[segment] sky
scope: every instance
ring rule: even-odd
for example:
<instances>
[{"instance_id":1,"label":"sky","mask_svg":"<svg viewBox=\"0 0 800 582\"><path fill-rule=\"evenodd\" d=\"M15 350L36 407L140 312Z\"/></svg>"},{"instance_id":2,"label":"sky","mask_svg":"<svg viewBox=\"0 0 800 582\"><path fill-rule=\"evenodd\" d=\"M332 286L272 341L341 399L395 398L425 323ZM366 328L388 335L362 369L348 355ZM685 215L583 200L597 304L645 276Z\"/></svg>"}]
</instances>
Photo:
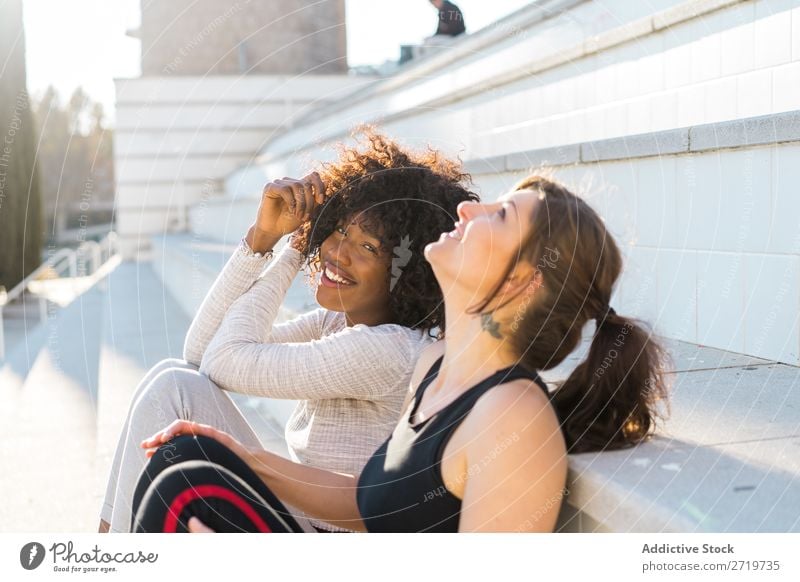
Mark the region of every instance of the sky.
<instances>
[{"instance_id":1,"label":"sky","mask_svg":"<svg viewBox=\"0 0 800 582\"><path fill-rule=\"evenodd\" d=\"M139 77L139 41L126 35L126 30L136 28L140 22L139 0L24 0L24 15L29 93L40 95L52 83L65 98L79 85L93 98L103 104L109 116L113 119L114 78ZM437 14L428 0L346 0L349 62L351 66L381 63L399 58L399 45L418 43L435 31ZM531 0L455 0L463 12L468 32L474 32L527 4ZM375 26L375 22L385 22L390 15L391 26Z\"/></svg>"}]
</instances>

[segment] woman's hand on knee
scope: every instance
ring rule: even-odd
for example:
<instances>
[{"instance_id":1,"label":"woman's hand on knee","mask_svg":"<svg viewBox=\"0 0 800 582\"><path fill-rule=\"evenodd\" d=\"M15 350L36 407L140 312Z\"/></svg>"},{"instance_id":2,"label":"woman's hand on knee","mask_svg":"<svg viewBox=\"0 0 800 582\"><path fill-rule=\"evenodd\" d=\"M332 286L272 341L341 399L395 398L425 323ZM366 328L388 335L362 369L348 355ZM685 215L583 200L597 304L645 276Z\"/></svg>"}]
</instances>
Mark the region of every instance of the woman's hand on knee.
<instances>
[{"instance_id":1,"label":"woman's hand on knee","mask_svg":"<svg viewBox=\"0 0 800 582\"><path fill-rule=\"evenodd\" d=\"M232 452L249 464L257 451L256 449L251 450L229 434L214 427L186 420L176 420L166 428L141 442L140 446L145 449L146 458L152 457L160 446L179 435L201 435L215 440L229 448Z\"/></svg>"}]
</instances>

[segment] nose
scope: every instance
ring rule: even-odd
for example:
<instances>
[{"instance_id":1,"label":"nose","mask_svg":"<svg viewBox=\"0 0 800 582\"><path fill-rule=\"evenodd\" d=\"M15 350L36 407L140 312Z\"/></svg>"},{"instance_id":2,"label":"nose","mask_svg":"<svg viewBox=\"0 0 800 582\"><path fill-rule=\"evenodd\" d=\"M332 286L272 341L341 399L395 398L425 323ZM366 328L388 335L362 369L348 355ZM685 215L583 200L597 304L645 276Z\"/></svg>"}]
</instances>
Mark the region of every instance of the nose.
<instances>
[{"instance_id":1,"label":"nose","mask_svg":"<svg viewBox=\"0 0 800 582\"><path fill-rule=\"evenodd\" d=\"M486 211L483 204L472 201L463 201L457 205L457 212L459 219L466 223L478 216L486 213Z\"/></svg>"},{"instance_id":2,"label":"nose","mask_svg":"<svg viewBox=\"0 0 800 582\"><path fill-rule=\"evenodd\" d=\"M324 247L323 252L324 257L337 265L345 267L350 264L349 249L349 238L342 238L338 240L333 236L330 236L323 244Z\"/></svg>"}]
</instances>

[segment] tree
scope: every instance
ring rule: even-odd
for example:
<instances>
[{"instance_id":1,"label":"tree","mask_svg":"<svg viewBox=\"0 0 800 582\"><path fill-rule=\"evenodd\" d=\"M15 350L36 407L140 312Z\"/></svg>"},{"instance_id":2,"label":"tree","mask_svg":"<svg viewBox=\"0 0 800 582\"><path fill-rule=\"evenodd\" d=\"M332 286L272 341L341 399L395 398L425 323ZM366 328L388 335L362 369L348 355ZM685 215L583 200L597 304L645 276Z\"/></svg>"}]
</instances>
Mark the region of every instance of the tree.
<instances>
[{"instance_id":1,"label":"tree","mask_svg":"<svg viewBox=\"0 0 800 582\"><path fill-rule=\"evenodd\" d=\"M0 63L5 64L0 69L0 148L0 284L10 289L42 263L42 225L40 188L36 162L35 131L26 84L25 49L22 10L22 0L7 0L0 5Z\"/></svg>"},{"instance_id":2,"label":"tree","mask_svg":"<svg viewBox=\"0 0 800 582\"><path fill-rule=\"evenodd\" d=\"M94 225L111 223L114 197L114 184L112 138L111 130L104 128L104 112L101 104L94 102L79 86L63 105L54 87L48 87L34 107L39 134L38 165L42 175L44 212L47 236L67 243L61 235L65 229L78 229ZM68 241L74 244L81 241Z\"/></svg>"}]
</instances>

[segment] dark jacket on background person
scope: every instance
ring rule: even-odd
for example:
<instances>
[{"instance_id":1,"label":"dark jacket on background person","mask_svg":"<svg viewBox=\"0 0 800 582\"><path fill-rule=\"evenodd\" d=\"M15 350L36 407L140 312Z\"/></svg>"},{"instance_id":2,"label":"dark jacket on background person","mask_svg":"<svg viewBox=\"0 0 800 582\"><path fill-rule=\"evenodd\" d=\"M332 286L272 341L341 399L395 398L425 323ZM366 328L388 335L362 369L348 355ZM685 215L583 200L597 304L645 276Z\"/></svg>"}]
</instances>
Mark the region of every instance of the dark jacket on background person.
<instances>
[{"instance_id":1,"label":"dark jacket on background person","mask_svg":"<svg viewBox=\"0 0 800 582\"><path fill-rule=\"evenodd\" d=\"M454 4L446 0L445 1L439 11L439 24L435 35L440 35L457 36L465 32L465 27L463 15L460 9Z\"/></svg>"}]
</instances>

